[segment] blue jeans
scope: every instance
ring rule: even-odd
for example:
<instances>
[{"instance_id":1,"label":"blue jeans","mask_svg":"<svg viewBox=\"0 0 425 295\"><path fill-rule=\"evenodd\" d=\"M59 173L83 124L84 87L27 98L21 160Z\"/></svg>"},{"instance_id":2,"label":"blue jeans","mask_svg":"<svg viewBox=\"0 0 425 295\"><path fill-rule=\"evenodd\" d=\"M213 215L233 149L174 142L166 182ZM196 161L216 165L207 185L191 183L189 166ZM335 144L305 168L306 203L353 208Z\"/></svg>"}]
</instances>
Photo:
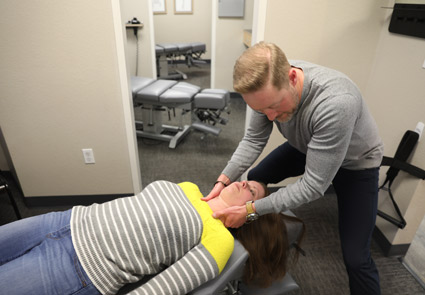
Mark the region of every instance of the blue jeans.
<instances>
[{"instance_id":1,"label":"blue jeans","mask_svg":"<svg viewBox=\"0 0 425 295\"><path fill-rule=\"evenodd\" d=\"M371 239L376 220L378 195L379 168L375 168L355 171L340 168L333 180L333 185L337 196L338 204L339 231L344 262L348 273L351 295L380 294L379 274L374 262L371 257L370 250ZM286 142L271 152L268 156L249 172L247 179L261 181L265 183L277 183L286 178L302 175L305 170L306 156Z\"/></svg>"},{"instance_id":2,"label":"blue jeans","mask_svg":"<svg viewBox=\"0 0 425 295\"><path fill-rule=\"evenodd\" d=\"M71 210L63 212L55 212L20 220L0 227L0 293L11 295L26 294L42 295L75 294L81 295L92 294L100 294L94 286L83 269L77 256L72 243L70 227Z\"/></svg>"}]
</instances>

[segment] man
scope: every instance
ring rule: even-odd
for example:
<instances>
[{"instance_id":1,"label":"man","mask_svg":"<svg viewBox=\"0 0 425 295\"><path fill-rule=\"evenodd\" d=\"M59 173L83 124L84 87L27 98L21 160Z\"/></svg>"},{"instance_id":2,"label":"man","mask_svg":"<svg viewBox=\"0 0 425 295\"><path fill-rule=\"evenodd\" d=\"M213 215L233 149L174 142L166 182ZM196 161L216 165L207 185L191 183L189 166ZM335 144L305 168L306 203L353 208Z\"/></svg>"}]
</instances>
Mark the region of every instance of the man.
<instances>
[{"instance_id":1,"label":"man","mask_svg":"<svg viewBox=\"0 0 425 295\"><path fill-rule=\"evenodd\" d=\"M383 154L383 145L378 133L377 127L367 108L357 87L347 76L334 70L301 61L288 61L284 53L274 44L262 42L245 51L235 64L234 73L234 89L242 95L245 101L254 111L246 133L206 200L213 198L227 185L239 178L257 159L267 142L273 127L273 122L287 141L273 151L256 167L249 172L248 178L266 183L277 183L285 178L302 175L295 183L280 189L266 198L244 206L235 206L215 213L214 217L225 221L225 226L240 227L247 219L254 220L256 214L260 215L287 210L321 197L332 182L338 199L340 237L344 260L349 278L351 294L380 294L379 277L376 267L370 255L370 242L376 218L377 208L379 169Z\"/></svg>"}]
</instances>

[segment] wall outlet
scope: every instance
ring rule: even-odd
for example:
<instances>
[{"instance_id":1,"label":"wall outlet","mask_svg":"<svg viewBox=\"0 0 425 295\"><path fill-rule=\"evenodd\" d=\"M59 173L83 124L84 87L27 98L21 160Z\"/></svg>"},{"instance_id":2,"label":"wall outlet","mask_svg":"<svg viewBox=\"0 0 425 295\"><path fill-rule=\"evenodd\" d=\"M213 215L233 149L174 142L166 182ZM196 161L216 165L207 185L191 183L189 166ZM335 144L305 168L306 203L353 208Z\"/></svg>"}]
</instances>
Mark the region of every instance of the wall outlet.
<instances>
[{"instance_id":1,"label":"wall outlet","mask_svg":"<svg viewBox=\"0 0 425 295\"><path fill-rule=\"evenodd\" d=\"M88 164L94 164L95 162L94 154L92 149L90 148L88 149L82 149L83 154L85 163Z\"/></svg>"}]
</instances>

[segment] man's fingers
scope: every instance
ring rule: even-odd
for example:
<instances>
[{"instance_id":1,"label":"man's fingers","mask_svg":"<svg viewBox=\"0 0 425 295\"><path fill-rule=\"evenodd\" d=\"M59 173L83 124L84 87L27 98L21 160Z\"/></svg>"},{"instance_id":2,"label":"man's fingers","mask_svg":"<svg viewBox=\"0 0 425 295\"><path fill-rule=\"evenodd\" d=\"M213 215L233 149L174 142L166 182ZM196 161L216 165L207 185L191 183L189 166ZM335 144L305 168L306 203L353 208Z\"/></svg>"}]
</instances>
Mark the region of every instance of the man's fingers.
<instances>
[{"instance_id":1,"label":"man's fingers","mask_svg":"<svg viewBox=\"0 0 425 295\"><path fill-rule=\"evenodd\" d=\"M222 189L222 187L221 187L217 185L216 185L206 197L201 198L202 201L208 201L220 195L220 193Z\"/></svg>"},{"instance_id":2,"label":"man's fingers","mask_svg":"<svg viewBox=\"0 0 425 295\"><path fill-rule=\"evenodd\" d=\"M212 193L211 193L205 197L201 198L202 201L208 201L218 196Z\"/></svg>"},{"instance_id":3,"label":"man's fingers","mask_svg":"<svg viewBox=\"0 0 425 295\"><path fill-rule=\"evenodd\" d=\"M221 211L218 211L214 212L212 216L217 219L223 216L224 213L222 209Z\"/></svg>"},{"instance_id":4,"label":"man's fingers","mask_svg":"<svg viewBox=\"0 0 425 295\"><path fill-rule=\"evenodd\" d=\"M226 209L217 211L212 214L213 218L220 219L226 227L237 228L241 226L245 223L246 219L245 206L235 206Z\"/></svg>"}]
</instances>

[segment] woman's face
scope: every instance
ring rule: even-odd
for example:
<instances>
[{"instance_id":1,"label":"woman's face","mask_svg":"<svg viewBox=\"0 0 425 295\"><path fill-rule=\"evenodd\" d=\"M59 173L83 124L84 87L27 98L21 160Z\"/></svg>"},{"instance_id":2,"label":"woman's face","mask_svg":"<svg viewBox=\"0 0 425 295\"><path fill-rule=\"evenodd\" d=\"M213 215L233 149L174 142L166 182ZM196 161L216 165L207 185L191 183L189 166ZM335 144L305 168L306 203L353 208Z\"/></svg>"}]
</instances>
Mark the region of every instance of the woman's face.
<instances>
[{"instance_id":1,"label":"woman's face","mask_svg":"<svg viewBox=\"0 0 425 295\"><path fill-rule=\"evenodd\" d=\"M234 182L229 185L222 190L219 197L227 204L230 206L240 206L245 205L249 201L254 201L263 198L265 195L265 190L263 186L259 182L253 181L242 181L240 182Z\"/></svg>"}]
</instances>

